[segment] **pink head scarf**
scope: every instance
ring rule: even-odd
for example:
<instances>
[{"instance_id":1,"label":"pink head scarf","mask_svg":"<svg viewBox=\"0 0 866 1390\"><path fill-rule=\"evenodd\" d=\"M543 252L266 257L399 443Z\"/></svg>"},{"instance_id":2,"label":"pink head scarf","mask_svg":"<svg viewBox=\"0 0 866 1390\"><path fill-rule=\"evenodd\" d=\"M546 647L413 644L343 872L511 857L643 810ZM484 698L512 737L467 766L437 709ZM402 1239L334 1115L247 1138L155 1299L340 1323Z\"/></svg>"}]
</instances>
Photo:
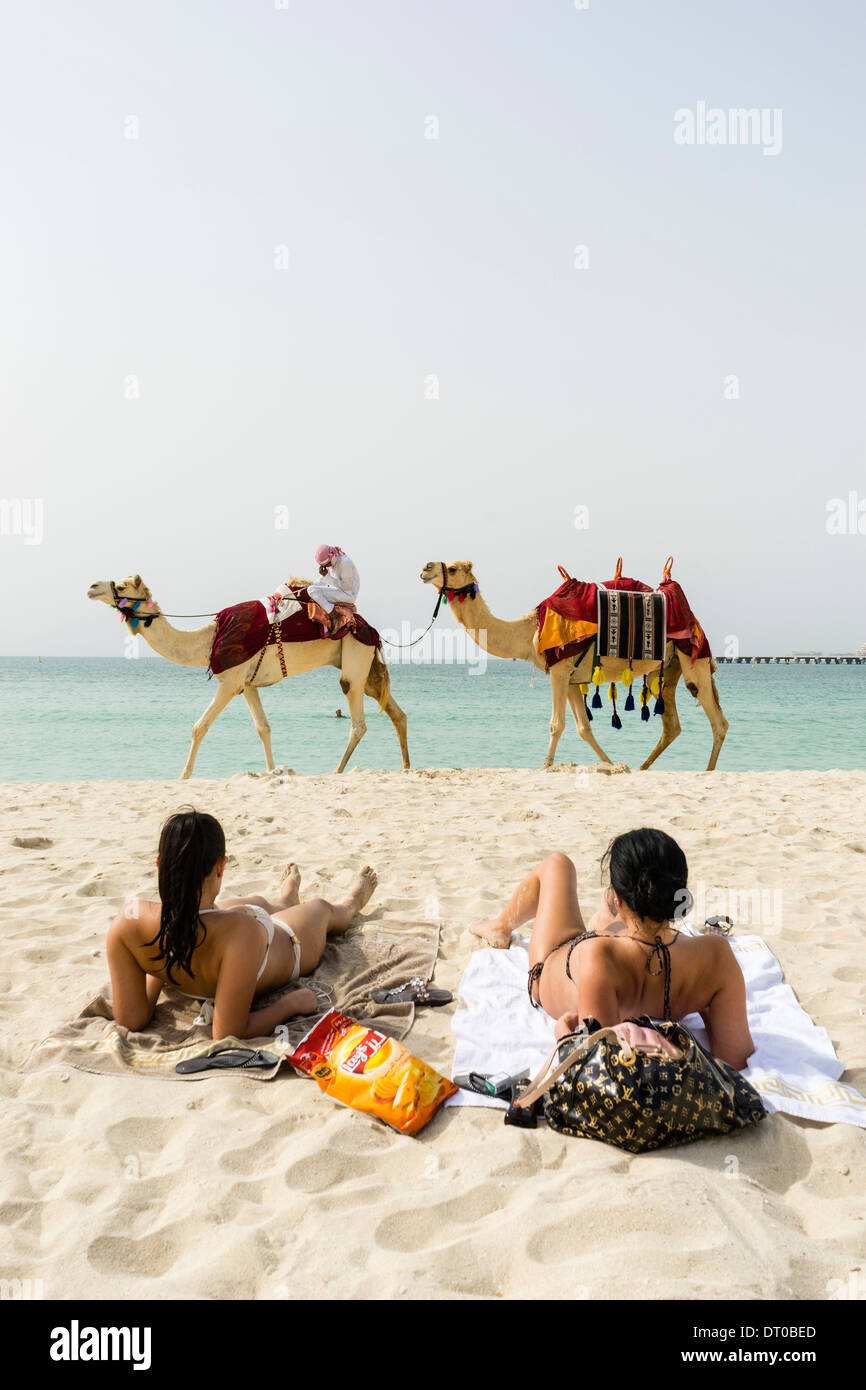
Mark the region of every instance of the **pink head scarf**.
<instances>
[{"instance_id":1,"label":"pink head scarf","mask_svg":"<svg viewBox=\"0 0 866 1390\"><path fill-rule=\"evenodd\" d=\"M327 545L323 544L318 546L315 553L315 562L321 565L327 564L344 553L338 546Z\"/></svg>"}]
</instances>

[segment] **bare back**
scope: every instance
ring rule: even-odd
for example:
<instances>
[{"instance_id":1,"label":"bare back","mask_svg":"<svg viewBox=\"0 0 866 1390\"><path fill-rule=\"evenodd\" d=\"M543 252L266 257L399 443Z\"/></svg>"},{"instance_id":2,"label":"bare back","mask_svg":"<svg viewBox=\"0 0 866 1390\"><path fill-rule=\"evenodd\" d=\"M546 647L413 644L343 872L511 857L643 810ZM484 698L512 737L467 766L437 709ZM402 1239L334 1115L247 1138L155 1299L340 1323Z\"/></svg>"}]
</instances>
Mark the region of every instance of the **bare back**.
<instances>
[{"instance_id":1,"label":"bare back","mask_svg":"<svg viewBox=\"0 0 866 1390\"><path fill-rule=\"evenodd\" d=\"M664 1018L664 974L657 956L651 956L651 947L631 938L619 922L603 934L563 946L548 957L540 983L540 1003L555 1019L567 1014L595 1017L603 1027L643 1013L655 1018ZM720 936L690 937L665 929L661 936L670 951L670 1017L676 1021L690 1014L700 1014L707 1028L712 1052L738 1067L744 1066L753 1049L746 1018L744 977L728 942Z\"/></svg>"},{"instance_id":2,"label":"bare back","mask_svg":"<svg viewBox=\"0 0 866 1390\"><path fill-rule=\"evenodd\" d=\"M207 932L202 930L192 956L190 973L176 964L169 980L164 961L156 956L156 946L151 944L159 931L161 904L153 902L138 902L136 915L122 923L120 938L140 969L164 984L169 984L194 997L214 998L227 950L240 951L253 971L253 977L267 950L267 938L259 920L245 908L204 910L200 915ZM294 963L292 938L275 923L274 941L258 989L263 992L285 982L291 975Z\"/></svg>"}]
</instances>

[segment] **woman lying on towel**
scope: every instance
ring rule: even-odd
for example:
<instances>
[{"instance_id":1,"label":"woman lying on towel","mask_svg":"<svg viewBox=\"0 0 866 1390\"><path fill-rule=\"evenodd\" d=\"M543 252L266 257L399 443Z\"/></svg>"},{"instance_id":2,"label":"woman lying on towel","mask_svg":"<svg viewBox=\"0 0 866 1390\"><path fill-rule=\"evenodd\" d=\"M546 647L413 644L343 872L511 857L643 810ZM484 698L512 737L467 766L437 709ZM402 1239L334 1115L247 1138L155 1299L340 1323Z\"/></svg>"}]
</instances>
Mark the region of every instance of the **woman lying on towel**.
<instances>
[{"instance_id":1,"label":"woman lying on towel","mask_svg":"<svg viewBox=\"0 0 866 1390\"><path fill-rule=\"evenodd\" d=\"M672 838L660 830L643 828L615 837L602 860L609 863L610 885L604 903L586 928L579 907L575 866L565 854L553 853L525 877L500 915L471 929L493 946L507 948L513 931L534 918L529 948L530 967L528 983L530 1001L555 1018L557 1038L577 1030L585 1017L611 1027L639 1015L678 1021L690 1013L700 1014L709 1033L711 1053L741 1070L754 1050L747 1020L744 977L725 937L680 935L671 920L682 920L691 909L685 854Z\"/></svg>"},{"instance_id":2,"label":"woman lying on towel","mask_svg":"<svg viewBox=\"0 0 866 1390\"><path fill-rule=\"evenodd\" d=\"M213 1039L265 1037L290 1018L316 1012L320 1005L312 989L296 989L266 1007L255 1008L255 998L312 972L321 959L328 935L344 932L375 890L378 877L368 865L358 873L344 901L335 905L321 898L298 901L300 874L290 862L273 902L259 896L228 898L217 904L226 862L225 835L218 821L210 815L187 808L171 816L162 827L157 858L160 902L135 901L118 912L108 932L107 947L115 1022L135 1032L149 1024L163 985L170 984L194 998L213 1001Z\"/></svg>"}]
</instances>

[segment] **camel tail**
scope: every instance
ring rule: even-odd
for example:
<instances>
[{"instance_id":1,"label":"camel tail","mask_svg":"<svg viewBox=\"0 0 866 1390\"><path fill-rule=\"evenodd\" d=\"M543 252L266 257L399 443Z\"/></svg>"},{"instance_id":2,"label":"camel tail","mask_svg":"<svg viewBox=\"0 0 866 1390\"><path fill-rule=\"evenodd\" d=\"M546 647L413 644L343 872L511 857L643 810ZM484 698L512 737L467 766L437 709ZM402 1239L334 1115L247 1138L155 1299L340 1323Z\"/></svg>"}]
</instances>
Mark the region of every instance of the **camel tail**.
<instances>
[{"instance_id":1,"label":"camel tail","mask_svg":"<svg viewBox=\"0 0 866 1390\"><path fill-rule=\"evenodd\" d=\"M377 700L381 711L385 711L390 695L390 677L388 668L381 657L378 649L375 649L372 662L365 687L365 694Z\"/></svg>"}]
</instances>

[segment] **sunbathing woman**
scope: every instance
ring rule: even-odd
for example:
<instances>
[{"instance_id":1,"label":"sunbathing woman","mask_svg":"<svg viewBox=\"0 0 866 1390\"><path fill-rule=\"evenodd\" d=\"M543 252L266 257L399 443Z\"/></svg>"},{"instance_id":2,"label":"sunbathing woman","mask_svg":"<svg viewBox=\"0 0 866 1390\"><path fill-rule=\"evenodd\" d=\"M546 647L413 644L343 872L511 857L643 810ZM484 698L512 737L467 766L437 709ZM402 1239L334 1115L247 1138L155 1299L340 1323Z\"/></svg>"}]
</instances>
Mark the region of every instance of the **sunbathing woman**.
<instances>
[{"instance_id":1,"label":"sunbathing woman","mask_svg":"<svg viewBox=\"0 0 866 1390\"><path fill-rule=\"evenodd\" d=\"M299 873L290 863L273 903L260 896L227 899L217 904L226 862L225 836L219 822L210 815L186 808L171 816L161 829L157 862L160 902L135 901L118 913L109 929L107 944L115 1022L136 1032L149 1024L163 984L171 984L191 997L213 1000L213 1039L267 1036L289 1018L316 1012L320 1005L312 989L295 989L267 1007L255 1008L255 998L312 972L321 959L328 935L344 932L375 890L377 874L367 865L357 875L344 902L334 905L321 898L298 902Z\"/></svg>"},{"instance_id":2,"label":"sunbathing woman","mask_svg":"<svg viewBox=\"0 0 866 1390\"><path fill-rule=\"evenodd\" d=\"M531 1001L555 1019L558 1038L577 1029L584 1018L593 1017L602 1026L612 1026L638 1015L679 1020L690 1013L700 1014L708 1031L711 1053L741 1070L754 1050L747 1020L744 977L728 942L720 935L694 937L681 934L670 922L684 919L691 907L685 855L675 841L661 830L643 828L615 837L602 860L609 862L610 885L603 905L585 928L578 901L576 871L571 860L559 852L549 856L527 875L499 916L476 925L472 930L495 947L508 947L512 931L534 918L529 948L530 969L528 985Z\"/></svg>"}]
</instances>

